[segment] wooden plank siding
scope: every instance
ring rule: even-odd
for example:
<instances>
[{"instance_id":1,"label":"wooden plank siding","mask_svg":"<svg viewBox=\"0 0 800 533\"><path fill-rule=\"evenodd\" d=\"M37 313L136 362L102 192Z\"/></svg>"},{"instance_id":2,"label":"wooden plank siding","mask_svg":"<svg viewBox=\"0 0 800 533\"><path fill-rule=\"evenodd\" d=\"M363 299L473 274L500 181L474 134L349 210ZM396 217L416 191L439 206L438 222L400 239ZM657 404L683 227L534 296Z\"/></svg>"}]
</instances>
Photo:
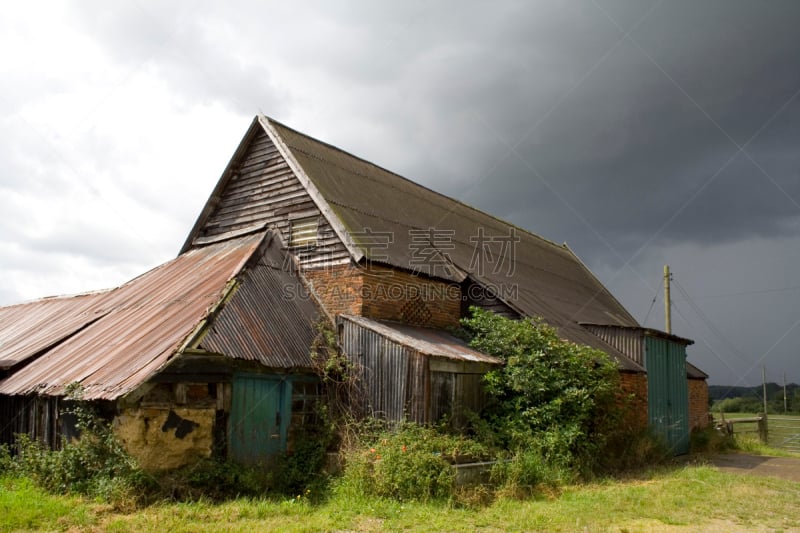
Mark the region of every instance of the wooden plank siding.
<instances>
[{"instance_id":1,"label":"wooden plank siding","mask_svg":"<svg viewBox=\"0 0 800 533\"><path fill-rule=\"evenodd\" d=\"M291 219L298 214L308 217L319 216L318 238L316 246L293 250L302 268L307 269L321 268L331 265L348 263L349 253L320 211L308 192L294 174L289 165L265 132L260 131L253 138L239 162L231 168L232 176L221 193L219 201L195 238L195 244L223 240L249 230L254 230L268 226L280 231L285 243L290 241Z\"/></svg>"}]
</instances>

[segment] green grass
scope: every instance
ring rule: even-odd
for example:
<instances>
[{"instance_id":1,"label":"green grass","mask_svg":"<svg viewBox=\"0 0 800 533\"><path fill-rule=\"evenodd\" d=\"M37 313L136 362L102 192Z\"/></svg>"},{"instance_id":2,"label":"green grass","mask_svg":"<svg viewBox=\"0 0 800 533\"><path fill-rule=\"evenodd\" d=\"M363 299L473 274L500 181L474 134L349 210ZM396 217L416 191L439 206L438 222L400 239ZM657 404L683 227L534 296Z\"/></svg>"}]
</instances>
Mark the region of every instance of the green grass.
<instances>
[{"instance_id":1,"label":"green grass","mask_svg":"<svg viewBox=\"0 0 800 533\"><path fill-rule=\"evenodd\" d=\"M470 507L454 504L403 503L384 499L348 497L343 491L316 505L305 498L279 500L241 499L219 504L205 502L156 504L131 512L120 512L85 499L45 495L23 480L0 479L0 531L94 529L106 531L169 531L173 533L195 531L256 531L273 530L301 532L346 530L369 531L396 530L421 531L682 531L740 530L755 527L784 530L800 528L800 517L796 512L796 503L800 498L800 484L771 478L761 478L722 473L706 465L665 468L625 480L604 480L599 482L565 487L558 492L524 500L500 499L487 506Z\"/></svg>"},{"instance_id":2,"label":"green grass","mask_svg":"<svg viewBox=\"0 0 800 533\"><path fill-rule=\"evenodd\" d=\"M100 506L93 506L80 498L51 495L33 486L31 482L25 479L0 478L0 531L45 530L64 530L72 528L84 529L95 523L101 515Z\"/></svg>"},{"instance_id":3,"label":"green grass","mask_svg":"<svg viewBox=\"0 0 800 533\"><path fill-rule=\"evenodd\" d=\"M769 414L768 419L768 435L769 445L764 445L759 440L757 423L740 423L734 425L734 434L737 446L741 451L763 455L794 457L798 456L796 444L793 450L781 446L785 441L800 432L800 415L796 414L782 415ZM756 413L725 413L725 420L755 417ZM718 412L713 412L715 419L719 420L720 416Z\"/></svg>"}]
</instances>

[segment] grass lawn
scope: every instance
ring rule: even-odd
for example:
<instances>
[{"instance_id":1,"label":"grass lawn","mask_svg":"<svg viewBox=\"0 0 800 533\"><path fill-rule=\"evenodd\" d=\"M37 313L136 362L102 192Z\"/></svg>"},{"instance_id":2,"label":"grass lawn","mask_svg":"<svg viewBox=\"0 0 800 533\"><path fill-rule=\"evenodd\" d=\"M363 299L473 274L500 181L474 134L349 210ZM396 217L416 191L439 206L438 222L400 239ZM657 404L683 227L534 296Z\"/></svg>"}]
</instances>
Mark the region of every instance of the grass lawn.
<instances>
[{"instance_id":1,"label":"grass lawn","mask_svg":"<svg viewBox=\"0 0 800 533\"><path fill-rule=\"evenodd\" d=\"M128 512L117 511L107 505L80 498L48 495L19 479L0 479L0 531L38 530L167 531L171 533L203 531L371 531L394 530L427 531L660 531L800 530L800 519L796 505L800 498L800 483L722 473L703 465L665 468L633 479L604 481L562 488L558 493L529 500L501 499L485 507L461 507L444 503L403 503L378 499L352 498L337 493L322 503L315 504L303 498L279 500L236 500L219 504L206 502L157 504Z\"/></svg>"}]
</instances>

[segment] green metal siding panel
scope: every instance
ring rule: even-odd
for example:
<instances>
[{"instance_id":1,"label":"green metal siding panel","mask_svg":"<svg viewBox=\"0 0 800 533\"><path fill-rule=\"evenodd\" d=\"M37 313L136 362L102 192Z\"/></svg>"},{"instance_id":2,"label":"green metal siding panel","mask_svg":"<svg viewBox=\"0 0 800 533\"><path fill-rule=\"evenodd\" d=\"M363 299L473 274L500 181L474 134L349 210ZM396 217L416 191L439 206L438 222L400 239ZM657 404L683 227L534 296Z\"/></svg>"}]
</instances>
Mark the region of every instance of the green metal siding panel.
<instances>
[{"instance_id":1,"label":"green metal siding panel","mask_svg":"<svg viewBox=\"0 0 800 533\"><path fill-rule=\"evenodd\" d=\"M686 355L685 346L665 339L647 336L646 341L646 368L648 375L648 417L649 423L656 433L662 436L675 455L689 453L689 422L688 389L686 378Z\"/></svg>"},{"instance_id":2,"label":"green metal siding panel","mask_svg":"<svg viewBox=\"0 0 800 533\"><path fill-rule=\"evenodd\" d=\"M262 462L285 450L291 413L291 382L288 378L275 376L235 375L233 385L229 432L229 448L231 458L239 462L251 464Z\"/></svg>"}]
</instances>

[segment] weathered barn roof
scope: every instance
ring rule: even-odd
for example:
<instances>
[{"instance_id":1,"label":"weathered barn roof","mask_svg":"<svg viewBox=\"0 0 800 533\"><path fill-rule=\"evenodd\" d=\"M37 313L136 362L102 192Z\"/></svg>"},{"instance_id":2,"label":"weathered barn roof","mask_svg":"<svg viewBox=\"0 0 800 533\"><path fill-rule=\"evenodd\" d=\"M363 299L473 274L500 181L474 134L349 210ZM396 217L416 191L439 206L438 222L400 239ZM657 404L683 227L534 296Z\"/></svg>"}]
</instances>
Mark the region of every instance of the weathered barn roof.
<instances>
[{"instance_id":1,"label":"weathered barn roof","mask_svg":"<svg viewBox=\"0 0 800 533\"><path fill-rule=\"evenodd\" d=\"M547 317L555 313L573 322L590 322L637 326L637 322L570 250L427 188L341 150L293 130L271 119L264 119L278 134L308 178L314 184L366 257L398 267L439 277L447 277L460 281L465 273L489 287L519 287L519 296L512 302L526 315ZM409 230L425 231L435 229L430 247L452 261L456 268L449 276L445 267L415 260L414 250L419 247L419 233L411 235ZM475 264L486 250L479 247L489 245L498 253L504 237L521 239L508 253L504 264ZM365 227L373 232L392 233L393 239L387 246L364 232Z\"/></svg>"},{"instance_id":2,"label":"weathered barn roof","mask_svg":"<svg viewBox=\"0 0 800 533\"><path fill-rule=\"evenodd\" d=\"M214 314L232 293L231 309L222 308L223 319L210 334L207 344L229 356L273 362L269 349L276 345L281 348L274 358L285 367L291 354L298 355L295 344L308 341L301 353L306 357L312 334L313 303L303 304L301 312L288 313L287 319L307 320L305 326L294 325L294 330L276 316L299 305L296 298L249 323L238 311L253 306L264 312L276 301L259 302L259 297L272 292L270 287L265 291L259 280L265 279L270 283L289 283L291 274L274 274L274 263L280 252L266 253L267 259L242 272L251 258L262 259L256 252L262 243L269 248L263 232L194 249L113 290L94 295L42 300L0 310L0 316L13 316L14 322L2 322L0 339L15 338L16 342L0 346L0 360L31 360L0 382L0 394L15 395L31 394L60 395L70 383L81 383L85 399L114 399L132 391L156 373L210 324ZM20 332L32 332L36 326L57 312L61 325L40 336L29 334L27 343ZM226 340L241 325L255 336L250 345L240 337ZM293 331L300 336L291 339L285 335ZM294 363L304 364L305 360L301 358Z\"/></svg>"},{"instance_id":3,"label":"weathered barn roof","mask_svg":"<svg viewBox=\"0 0 800 533\"><path fill-rule=\"evenodd\" d=\"M275 223L279 214L263 198L278 194L291 204L300 186L353 261L367 260L460 283L470 279L490 292L488 298L502 301L511 311L523 316L539 316L558 329L564 338L609 352L623 369L639 371L643 368L580 326L578 321L636 327L638 323L566 245L559 245L408 180L385 169L301 133L265 116L256 116L184 244L182 251L215 240L223 240L261 225ZM419 261L420 256L433 257L433 261ZM290 188L289 173L296 180ZM258 192L257 187L268 187L268 191ZM322 247L330 246L329 236Z\"/></svg>"},{"instance_id":4,"label":"weathered barn roof","mask_svg":"<svg viewBox=\"0 0 800 533\"><path fill-rule=\"evenodd\" d=\"M201 349L222 354L232 358L257 361L270 368L308 368L312 364L309 351L317 332L316 327L322 316L313 297L296 273L296 267L291 256L287 254L279 235L271 232L264 246L265 250L259 261L239 276L240 288L215 318L209 332L198 345Z\"/></svg>"},{"instance_id":5,"label":"weathered barn roof","mask_svg":"<svg viewBox=\"0 0 800 533\"><path fill-rule=\"evenodd\" d=\"M409 348L424 355L449 359L459 361L498 365L502 364L502 360L470 348L464 341L444 331L435 329L408 325L385 321L379 321L352 315L340 315L340 319L349 321L377 333L383 337Z\"/></svg>"},{"instance_id":6,"label":"weathered barn roof","mask_svg":"<svg viewBox=\"0 0 800 533\"><path fill-rule=\"evenodd\" d=\"M105 314L99 304L107 294L105 291L71 296L53 297L0 308L0 370L8 370L24 362L65 339Z\"/></svg>"}]
</instances>

